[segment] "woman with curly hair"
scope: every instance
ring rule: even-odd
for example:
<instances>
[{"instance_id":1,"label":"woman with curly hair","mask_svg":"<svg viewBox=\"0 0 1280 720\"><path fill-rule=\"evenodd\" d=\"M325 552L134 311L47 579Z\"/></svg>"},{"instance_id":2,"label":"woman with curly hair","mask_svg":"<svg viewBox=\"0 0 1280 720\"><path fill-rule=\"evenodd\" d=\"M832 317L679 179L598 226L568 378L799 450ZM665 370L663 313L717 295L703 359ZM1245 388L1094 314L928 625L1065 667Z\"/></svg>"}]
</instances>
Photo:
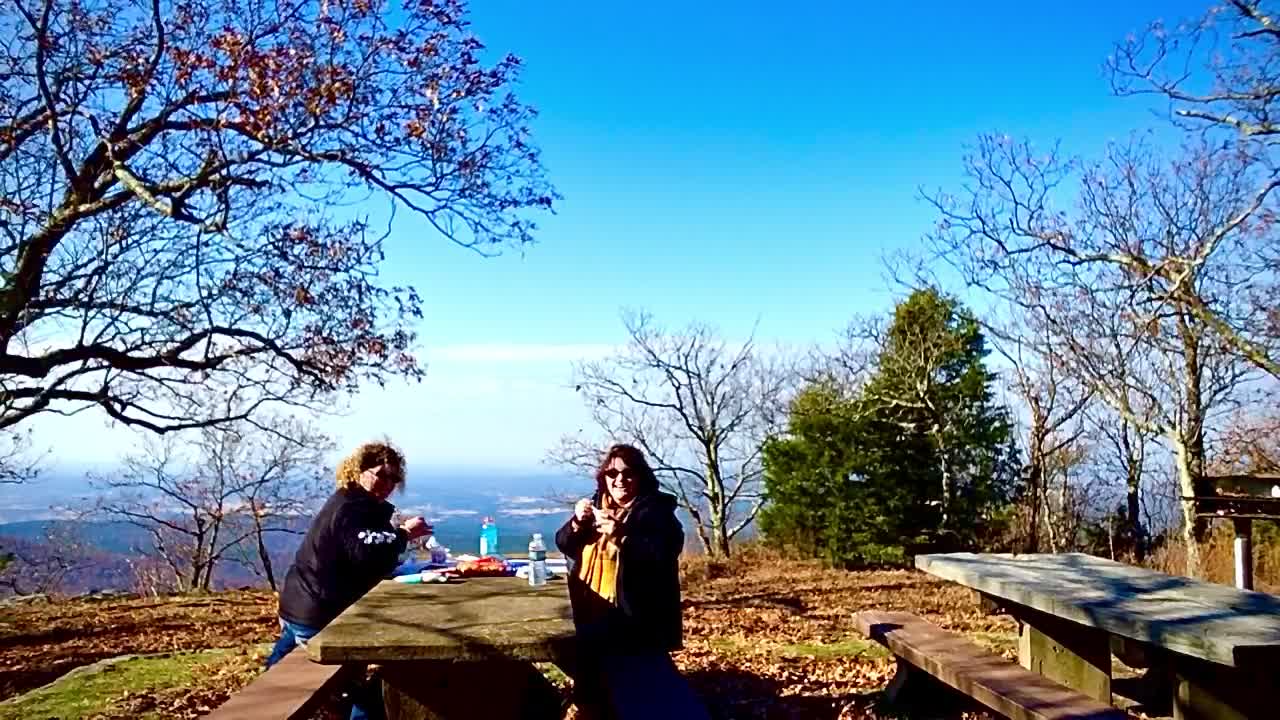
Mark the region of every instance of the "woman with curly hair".
<instances>
[{"instance_id":1,"label":"woman with curly hair","mask_svg":"<svg viewBox=\"0 0 1280 720\"><path fill-rule=\"evenodd\" d=\"M404 487L405 463L402 453L387 442L363 443L337 467L337 488L313 519L287 575L280 597L279 618L282 632L266 664L269 668L296 647L302 645L395 569L399 557L410 541L432 534L433 528L421 517L410 518L397 527L390 524L395 508L386 500L395 489ZM351 711L351 720L362 720L375 710L358 701Z\"/></svg>"}]
</instances>

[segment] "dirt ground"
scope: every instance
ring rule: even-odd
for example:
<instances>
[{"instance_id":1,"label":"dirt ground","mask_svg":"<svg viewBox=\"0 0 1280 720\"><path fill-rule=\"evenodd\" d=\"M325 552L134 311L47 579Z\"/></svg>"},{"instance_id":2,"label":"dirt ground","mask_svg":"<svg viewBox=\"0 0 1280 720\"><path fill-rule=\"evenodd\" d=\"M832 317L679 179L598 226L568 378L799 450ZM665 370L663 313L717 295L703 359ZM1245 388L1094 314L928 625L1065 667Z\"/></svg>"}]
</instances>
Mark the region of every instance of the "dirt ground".
<instances>
[{"instance_id":1,"label":"dirt ground","mask_svg":"<svg viewBox=\"0 0 1280 720\"><path fill-rule=\"evenodd\" d=\"M1007 618L983 615L970 592L911 571L841 572L752 552L723 567L695 561L685 567L685 649L675 655L676 662L717 718L827 718L832 720L873 717L878 693L892 673L892 660L877 646L866 642L854 627L853 614L862 609L909 610L946 628L967 633L980 643L1012 655L1014 626ZM197 597L107 599L18 604L0 610L0 700L45 684L75 667L118 655L223 648L241 648L200 671L192 686L158 691L131 691L104 706L102 717L125 717L159 710L165 717L196 718L253 678L262 660L261 645L276 638L275 599L270 593L238 591Z\"/></svg>"}]
</instances>

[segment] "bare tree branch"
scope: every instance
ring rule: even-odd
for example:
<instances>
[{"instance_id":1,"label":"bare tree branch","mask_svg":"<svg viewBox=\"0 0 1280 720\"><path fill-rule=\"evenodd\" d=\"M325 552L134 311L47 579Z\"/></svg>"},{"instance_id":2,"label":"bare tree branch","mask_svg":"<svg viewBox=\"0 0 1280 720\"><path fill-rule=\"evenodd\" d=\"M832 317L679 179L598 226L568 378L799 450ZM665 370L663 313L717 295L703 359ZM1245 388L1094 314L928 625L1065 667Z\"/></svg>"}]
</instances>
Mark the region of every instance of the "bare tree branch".
<instances>
[{"instance_id":1,"label":"bare tree branch","mask_svg":"<svg viewBox=\"0 0 1280 720\"><path fill-rule=\"evenodd\" d=\"M784 394L790 389L791 374L758 351L751 339L731 347L710 328L696 323L673 333L657 327L645 313L625 313L623 320L630 340L626 349L604 361L578 364L573 379L604 439L633 442L647 454L661 482L693 520L698 538L708 553L728 556L732 539L750 525L760 510L760 448L765 438L779 427ZM560 465L592 470L607 442L593 442L578 436L566 436L548 458Z\"/></svg>"}]
</instances>

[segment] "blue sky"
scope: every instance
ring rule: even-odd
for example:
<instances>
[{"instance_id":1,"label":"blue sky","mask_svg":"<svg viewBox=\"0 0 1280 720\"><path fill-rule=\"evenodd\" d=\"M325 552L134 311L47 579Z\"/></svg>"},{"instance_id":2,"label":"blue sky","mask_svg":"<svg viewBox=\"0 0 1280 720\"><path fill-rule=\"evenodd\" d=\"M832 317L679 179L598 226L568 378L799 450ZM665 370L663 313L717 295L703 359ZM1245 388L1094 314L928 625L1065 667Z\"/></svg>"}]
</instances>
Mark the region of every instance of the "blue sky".
<instances>
[{"instance_id":1,"label":"blue sky","mask_svg":"<svg viewBox=\"0 0 1280 720\"><path fill-rule=\"evenodd\" d=\"M409 451L411 464L436 467L533 468L560 433L575 431L587 422L578 398L565 387L573 358L601 353L622 339L620 307L645 307L670 326L703 319L740 338L758 319L760 340L800 345L828 341L852 316L884 310L893 299L879 260L886 251L915 245L934 220L917 188L958 187L963 146L981 132L999 130L1088 154L1135 128L1156 124L1148 104L1112 97L1101 67L1114 42L1159 17L1174 20L1203 13L1205 2L919 2L911 4L824 2L599 3L486 0L473 3L474 30L493 51L517 53L527 62L519 93L542 112L534 128L551 178L565 197L556 216L543 218L539 245L488 260L445 242L407 213L401 213L388 247L388 280L414 284L424 297L426 316L419 329L429 376L422 384L361 392L349 417L325 422L344 445L388 433ZM46 419L36 425L37 443L74 433L79 442L56 452L57 464L106 463L130 440L105 430L97 416Z\"/></svg>"}]
</instances>

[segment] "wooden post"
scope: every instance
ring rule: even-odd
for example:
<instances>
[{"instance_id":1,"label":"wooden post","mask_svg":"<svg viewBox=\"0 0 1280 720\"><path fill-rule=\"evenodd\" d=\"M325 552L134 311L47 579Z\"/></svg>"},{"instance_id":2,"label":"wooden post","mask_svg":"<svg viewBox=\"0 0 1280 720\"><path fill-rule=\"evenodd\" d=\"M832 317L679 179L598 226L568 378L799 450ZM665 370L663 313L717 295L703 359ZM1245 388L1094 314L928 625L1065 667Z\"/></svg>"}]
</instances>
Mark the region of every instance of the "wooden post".
<instances>
[{"instance_id":1,"label":"wooden post","mask_svg":"<svg viewBox=\"0 0 1280 720\"><path fill-rule=\"evenodd\" d=\"M1252 520L1248 518L1234 518L1233 522L1235 535L1234 540L1234 566L1235 586L1240 589L1253 590L1253 570L1251 528Z\"/></svg>"},{"instance_id":2,"label":"wooden post","mask_svg":"<svg viewBox=\"0 0 1280 720\"><path fill-rule=\"evenodd\" d=\"M1107 633L1039 613L1023 609L1017 617L1020 623L1019 663L1025 668L1063 684L1103 703L1111 704L1111 650L1109 637Z\"/></svg>"}]
</instances>

